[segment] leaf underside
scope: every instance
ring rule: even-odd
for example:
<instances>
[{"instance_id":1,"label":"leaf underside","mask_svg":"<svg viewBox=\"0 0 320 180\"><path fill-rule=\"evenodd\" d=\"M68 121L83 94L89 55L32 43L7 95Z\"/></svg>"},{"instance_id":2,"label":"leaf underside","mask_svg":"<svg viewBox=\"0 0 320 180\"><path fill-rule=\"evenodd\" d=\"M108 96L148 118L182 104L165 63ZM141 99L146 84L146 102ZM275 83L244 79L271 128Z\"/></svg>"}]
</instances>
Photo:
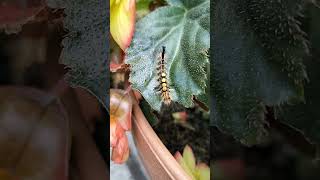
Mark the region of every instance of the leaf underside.
<instances>
[{"instance_id":1,"label":"leaf underside","mask_svg":"<svg viewBox=\"0 0 320 180\"><path fill-rule=\"evenodd\" d=\"M131 72L129 80L132 84L132 87L140 91L151 107L159 112L162 102L161 96L155 88L159 85L157 73L156 69L158 61L158 56L161 52L162 45L166 47L165 59L171 99L187 107L193 106L192 96L207 96L207 98L200 99L209 99L207 92L205 91L208 84L206 72L209 67L209 61L206 53L210 46L209 31L209 17L210 11L209 0L194 1L180 0L169 0L167 6L159 8L146 16L137 22L134 37L130 47L127 51L126 63L131 65ZM205 102L207 106L209 102Z\"/></svg>"},{"instance_id":2,"label":"leaf underside","mask_svg":"<svg viewBox=\"0 0 320 180\"><path fill-rule=\"evenodd\" d=\"M65 77L71 86L84 88L97 97L103 106L108 110L109 105L108 100L109 96L108 92L109 86L109 78L108 61L107 61L109 50L109 41L108 37L109 25L109 7L105 1L95 0L90 1L84 0L77 1L73 0L69 1L57 0L48 0L48 5L55 8L64 8L65 12L64 26L69 32L62 42L63 48L60 60L69 70Z\"/></svg>"},{"instance_id":3,"label":"leaf underside","mask_svg":"<svg viewBox=\"0 0 320 180\"><path fill-rule=\"evenodd\" d=\"M300 102L304 100L303 89L303 85L304 81L307 77L303 63L303 59L308 53L307 41L304 36L305 33L299 28L299 23L296 19L300 14L302 7L302 1L297 0L293 1L257 0L232 0L226 1L220 0L216 0L214 4L213 33L213 46L211 66L211 100L213 120L210 124L218 126L221 130L231 134L243 143L249 145L256 144L266 140L268 134L265 128L268 125L265 120L265 106L278 106L285 103L294 102Z\"/></svg>"}]
</instances>

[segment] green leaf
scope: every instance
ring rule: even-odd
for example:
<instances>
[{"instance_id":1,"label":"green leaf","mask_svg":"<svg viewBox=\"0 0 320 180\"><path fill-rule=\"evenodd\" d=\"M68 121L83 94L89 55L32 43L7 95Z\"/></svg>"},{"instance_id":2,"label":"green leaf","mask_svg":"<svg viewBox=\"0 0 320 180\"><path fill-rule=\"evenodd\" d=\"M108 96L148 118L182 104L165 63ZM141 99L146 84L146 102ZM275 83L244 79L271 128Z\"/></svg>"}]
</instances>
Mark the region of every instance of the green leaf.
<instances>
[{"instance_id":1,"label":"green leaf","mask_svg":"<svg viewBox=\"0 0 320 180\"><path fill-rule=\"evenodd\" d=\"M159 124L159 121L155 115L154 115L150 106L145 100L141 100L140 102L140 106L143 113L150 124L151 126L155 126L158 122Z\"/></svg>"},{"instance_id":2,"label":"green leaf","mask_svg":"<svg viewBox=\"0 0 320 180\"><path fill-rule=\"evenodd\" d=\"M280 107L276 109L276 114L279 120L302 132L305 137L313 143L318 144L320 143L320 135L319 131L320 127L320 94L319 96L320 88L320 42L319 44L320 36L320 26L318 22L320 22L320 8L315 6L312 3L307 10L309 12L307 17L304 19L309 20L303 24L309 24L308 30L310 31L308 32L310 39L312 52L312 56L305 61L306 67L308 71L309 80L305 87L305 102L295 105L288 106L290 105Z\"/></svg>"},{"instance_id":3,"label":"green leaf","mask_svg":"<svg viewBox=\"0 0 320 180\"><path fill-rule=\"evenodd\" d=\"M208 65L206 70L207 78L207 83L206 88L204 92L205 93L203 93L199 95L195 96L195 98L206 105L209 110L209 102L210 104L209 99L210 101L209 95L211 91L210 90L210 65ZM208 58L210 59L209 55ZM211 42L213 42L212 39ZM206 53L207 55L207 52Z\"/></svg>"},{"instance_id":4,"label":"green leaf","mask_svg":"<svg viewBox=\"0 0 320 180\"><path fill-rule=\"evenodd\" d=\"M183 157L184 161L187 165L192 174L196 173L195 172L196 162L194 154L190 146L186 145L183 151Z\"/></svg>"},{"instance_id":5,"label":"green leaf","mask_svg":"<svg viewBox=\"0 0 320 180\"><path fill-rule=\"evenodd\" d=\"M62 44L63 48L60 59L62 64L66 65L69 70L66 76L66 78L70 85L74 87L81 87L87 90L97 97L103 106L108 109L109 104L107 103L109 85L108 64L107 60L109 51L109 40L108 36L109 24L109 11L107 3L97 0L88 1L86 0L72 0L68 1L56 0L48 0L48 4L56 8L63 8L66 15L64 21L64 26L69 32L63 40Z\"/></svg>"},{"instance_id":6,"label":"green leaf","mask_svg":"<svg viewBox=\"0 0 320 180\"><path fill-rule=\"evenodd\" d=\"M320 90L320 62L317 62L314 58L307 63L307 68L309 73L310 83L306 84L305 93L305 102L297 105L290 105L280 107L282 108L277 108L276 114L278 119L285 123L289 124L290 126L295 128L303 133L307 139L314 143L320 143L320 135L319 131L320 127L320 98L319 94Z\"/></svg>"},{"instance_id":7,"label":"green leaf","mask_svg":"<svg viewBox=\"0 0 320 180\"><path fill-rule=\"evenodd\" d=\"M146 15L150 12L149 7L149 6L152 1L153 0L138 0L136 3L136 11L137 17L138 19L145 16Z\"/></svg>"},{"instance_id":8,"label":"green leaf","mask_svg":"<svg viewBox=\"0 0 320 180\"><path fill-rule=\"evenodd\" d=\"M302 60L308 53L307 42L297 20L302 10L302 1L298 0L290 1L246 0L241 1L235 0L223 1L225 0L216 0L214 7L213 40L213 49L211 65L211 81L212 97L211 102L213 106L213 120L211 123L216 125L222 130L232 135L245 144L250 145L259 143L265 140L268 134L265 128L266 124L264 117L265 111L265 106L276 106L285 103L297 101L301 102L304 98L303 91L303 83L307 76L305 70Z\"/></svg>"},{"instance_id":9,"label":"green leaf","mask_svg":"<svg viewBox=\"0 0 320 180\"><path fill-rule=\"evenodd\" d=\"M205 164L198 164L196 168L196 171L198 172L196 172L198 176L197 177L198 180L210 180L210 168Z\"/></svg>"},{"instance_id":10,"label":"green leaf","mask_svg":"<svg viewBox=\"0 0 320 180\"><path fill-rule=\"evenodd\" d=\"M171 99L187 107L193 106L192 96L198 96L205 93L206 88L208 85L206 70L210 64L205 52L209 49L210 42L209 35L209 15L210 9L209 0L170 0L167 6L159 8L154 11L143 18L137 23L134 37L130 47L127 51L126 63L131 65L131 72L129 80L132 84L132 87L140 91L146 100L151 106L155 110L159 111L161 106L162 100L160 96L154 88L158 86L156 68L158 62L157 58L162 49L161 46L166 46L166 67L170 90Z\"/></svg>"},{"instance_id":11,"label":"green leaf","mask_svg":"<svg viewBox=\"0 0 320 180\"><path fill-rule=\"evenodd\" d=\"M179 153L181 152L176 152L175 156L174 156L177 161L184 170L191 178L192 180L196 180L195 179L193 172L189 167L183 156Z\"/></svg>"},{"instance_id":12,"label":"green leaf","mask_svg":"<svg viewBox=\"0 0 320 180\"><path fill-rule=\"evenodd\" d=\"M320 5L317 6L311 5L310 4L308 11L309 9L310 19L310 23L309 21L310 27L309 26L310 32L310 39L312 46L317 54L319 55L320 53L320 22L319 24L320 16ZM320 4L320 2L318 3Z\"/></svg>"}]
</instances>

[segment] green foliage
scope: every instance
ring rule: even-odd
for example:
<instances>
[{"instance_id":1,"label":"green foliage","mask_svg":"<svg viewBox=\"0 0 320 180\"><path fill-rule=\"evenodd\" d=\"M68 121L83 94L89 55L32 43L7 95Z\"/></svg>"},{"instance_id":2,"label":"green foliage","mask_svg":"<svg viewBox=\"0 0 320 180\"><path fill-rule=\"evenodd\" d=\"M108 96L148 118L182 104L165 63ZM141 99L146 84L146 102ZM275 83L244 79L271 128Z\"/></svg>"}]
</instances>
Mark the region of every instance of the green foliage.
<instances>
[{"instance_id":1,"label":"green foliage","mask_svg":"<svg viewBox=\"0 0 320 180\"><path fill-rule=\"evenodd\" d=\"M292 105L282 106L281 108L277 108L276 114L277 118L301 131L309 140L313 142L320 143L320 136L319 132L320 124L320 98L319 94L320 90L320 73L319 69L320 65L320 62L317 62L314 58L307 63L307 68L309 73L310 82L306 85L305 92L305 103L301 103L296 105Z\"/></svg>"},{"instance_id":2,"label":"green foliage","mask_svg":"<svg viewBox=\"0 0 320 180\"><path fill-rule=\"evenodd\" d=\"M148 121L152 127L153 126L156 125L159 121L153 113L151 108L149 104L144 100L141 100L140 105L142 111L145 116L148 120Z\"/></svg>"},{"instance_id":3,"label":"green foliage","mask_svg":"<svg viewBox=\"0 0 320 180\"><path fill-rule=\"evenodd\" d=\"M69 32L63 40L62 44L63 48L61 56L61 63L65 65L69 70L67 75L66 73L66 79L72 87L81 87L87 90L97 97L106 109L110 105L105 103L108 96L109 83L108 66L107 60L109 51L108 35L109 25L108 21L109 19L109 11L106 3L97 0L89 1L83 0L77 1L73 0L69 1L57 0L48 0L48 5L55 8L63 8L66 15L64 22L64 26Z\"/></svg>"},{"instance_id":4,"label":"green foliage","mask_svg":"<svg viewBox=\"0 0 320 180\"><path fill-rule=\"evenodd\" d=\"M162 7L157 9L137 22L133 40L127 52L126 63L131 65L131 72L129 81L132 83L132 87L140 91L151 107L159 112L162 101L160 95L156 93L155 87L158 86L156 71L157 62L157 56L161 51L161 46L166 46L166 67L168 76L171 98L175 101L187 107L193 106L193 96L207 96L200 99L208 99L208 92L205 92L208 86L207 75L207 70L209 67L209 61L206 53L209 48L210 43L209 36L209 16L210 12L209 0L192 1L188 0L168 0L168 6Z\"/></svg>"},{"instance_id":5,"label":"green foliage","mask_svg":"<svg viewBox=\"0 0 320 180\"><path fill-rule=\"evenodd\" d=\"M318 6L310 5L309 4L308 13L310 20L309 26L310 32L307 34L310 34L310 38L311 44L315 54L318 56L320 55L320 22L319 24L320 18L320 0Z\"/></svg>"},{"instance_id":6,"label":"green foliage","mask_svg":"<svg viewBox=\"0 0 320 180\"><path fill-rule=\"evenodd\" d=\"M184 148L182 156L178 151L175 155L175 157L178 162L185 171L189 174L192 179L193 180L209 180L210 178L210 169L206 164L202 163L200 163L196 164L196 160L193 152L190 146L189 147L188 145Z\"/></svg>"},{"instance_id":7,"label":"green foliage","mask_svg":"<svg viewBox=\"0 0 320 180\"><path fill-rule=\"evenodd\" d=\"M307 11L306 19L310 19L309 27L306 28L309 30L308 34L310 38L310 45L312 50L311 52L312 56L305 60L306 68L308 71L309 80L305 87L305 102L300 104L292 105L282 106L276 109L276 115L278 119L290 125L294 128L301 131L310 142L318 144L320 143L320 136L319 132L320 126L320 98L319 94L320 90L320 33L320 8L315 6L310 5Z\"/></svg>"},{"instance_id":8,"label":"green foliage","mask_svg":"<svg viewBox=\"0 0 320 180\"><path fill-rule=\"evenodd\" d=\"M136 11L137 17L138 19L145 16L146 15L150 12L149 7L149 6L152 1L153 0L137 0L136 5Z\"/></svg>"},{"instance_id":9,"label":"green foliage","mask_svg":"<svg viewBox=\"0 0 320 180\"><path fill-rule=\"evenodd\" d=\"M231 0L227 1L221 0L216 0L214 5L213 32L213 48L211 68L211 81L213 117L212 123L224 131L231 134L236 138L245 144L250 145L264 141L268 134L265 128L268 125L265 119L266 106L279 106L285 103L302 102L304 99L303 83L307 77L303 63L303 60L308 54L307 40L305 38L305 34L300 28L300 22L297 20L300 16L304 4L302 0L296 0L292 1L286 0L282 1L268 0Z\"/></svg>"}]
</instances>

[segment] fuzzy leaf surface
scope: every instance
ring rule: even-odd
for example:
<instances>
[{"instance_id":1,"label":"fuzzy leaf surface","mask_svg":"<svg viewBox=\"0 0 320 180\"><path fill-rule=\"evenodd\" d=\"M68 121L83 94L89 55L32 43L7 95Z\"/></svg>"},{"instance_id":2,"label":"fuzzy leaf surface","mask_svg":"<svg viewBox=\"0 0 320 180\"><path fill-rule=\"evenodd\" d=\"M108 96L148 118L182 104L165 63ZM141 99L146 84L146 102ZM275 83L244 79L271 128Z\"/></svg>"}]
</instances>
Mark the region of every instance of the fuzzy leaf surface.
<instances>
[{"instance_id":1,"label":"fuzzy leaf surface","mask_svg":"<svg viewBox=\"0 0 320 180\"><path fill-rule=\"evenodd\" d=\"M316 144L320 144L320 135L319 131L320 127L320 94L319 96L320 88L320 48L319 44L320 36L320 26L318 22L320 21L320 7L310 4L307 10L309 12L306 20L310 22L304 22L304 24L309 24L308 30L308 34L310 39L312 52L311 56L305 60L306 68L308 72L309 81L305 84L305 102L293 105L282 106L282 107L276 109L276 117L283 122L301 132L307 140L311 143Z\"/></svg>"},{"instance_id":2,"label":"fuzzy leaf surface","mask_svg":"<svg viewBox=\"0 0 320 180\"><path fill-rule=\"evenodd\" d=\"M226 1L220 0L216 0L214 6L213 41L213 48L211 66L211 86L212 94L211 101L213 108L213 120L211 123L217 126L223 131L233 135L235 138L248 145L256 144L265 140L267 136L266 123L264 118L265 106L276 106L284 103L301 101L304 99L303 90L303 83L307 76L302 62L304 57L308 54L307 42L297 20L302 8L302 1L297 0L293 1L246 0L241 1L235 0Z\"/></svg>"},{"instance_id":3,"label":"fuzzy leaf surface","mask_svg":"<svg viewBox=\"0 0 320 180\"><path fill-rule=\"evenodd\" d=\"M206 72L209 65L209 61L206 52L209 48L210 44L209 33L210 9L209 0L192 1L188 0L167 0L168 6L162 7L157 9L137 22L133 41L127 52L126 63L131 65L131 72L129 81L132 83L132 87L140 91L143 96L153 109L159 111L162 103L162 99L155 88L159 85L157 73L156 69L158 61L158 56L162 49L162 45L166 47L166 52L165 56L167 76L170 89L170 93L172 100L177 102L187 107L193 106L192 96L198 96L204 94L208 85Z\"/></svg>"},{"instance_id":4,"label":"fuzzy leaf surface","mask_svg":"<svg viewBox=\"0 0 320 180\"><path fill-rule=\"evenodd\" d=\"M66 15L64 21L64 27L69 32L63 40L62 44L63 48L60 59L62 64L66 65L69 70L65 77L71 86L84 88L97 97L101 104L107 109L109 105L108 103L109 75L108 63L109 43L108 35L109 27L109 7L105 1L95 0L91 1L81 0L80 1L72 0L68 1L64 0L47 0L48 6L55 8L63 8Z\"/></svg>"}]
</instances>

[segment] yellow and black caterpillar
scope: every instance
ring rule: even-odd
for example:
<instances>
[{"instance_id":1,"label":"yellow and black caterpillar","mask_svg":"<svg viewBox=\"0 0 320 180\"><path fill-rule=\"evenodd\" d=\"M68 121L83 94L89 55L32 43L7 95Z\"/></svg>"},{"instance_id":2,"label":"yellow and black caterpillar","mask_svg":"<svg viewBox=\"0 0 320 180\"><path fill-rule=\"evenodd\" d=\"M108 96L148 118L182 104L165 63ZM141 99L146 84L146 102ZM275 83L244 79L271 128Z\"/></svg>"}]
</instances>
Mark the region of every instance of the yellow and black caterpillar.
<instances>
[{"instance_id":1,"label":"yellow and black caterpillar","mask_svg":"<svg viewBox=\"0 0 320 180\"><path fill-rule=\"evenodd\" d=\"M157 68L156 67L157 73L157 80L159 83L159 84L156 88L161 95L162 101L163 101L165 105L169 105L171 102L170 91L169 84L167 76L167 74L165 66L166 65L165 58L165 46L162 46L162 51L157 59L158 59Z\"/></svg>"}]
</instances>

